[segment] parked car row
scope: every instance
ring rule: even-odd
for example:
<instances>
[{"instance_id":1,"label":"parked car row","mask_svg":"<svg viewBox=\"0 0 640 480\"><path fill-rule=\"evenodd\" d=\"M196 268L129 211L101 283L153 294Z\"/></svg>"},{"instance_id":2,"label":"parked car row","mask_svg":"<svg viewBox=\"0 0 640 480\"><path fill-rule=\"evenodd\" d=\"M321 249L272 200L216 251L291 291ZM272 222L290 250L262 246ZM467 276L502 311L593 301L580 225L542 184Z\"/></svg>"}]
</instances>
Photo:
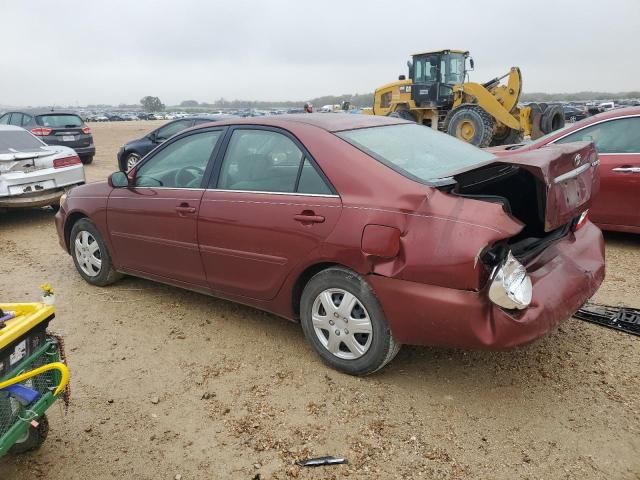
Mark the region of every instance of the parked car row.
<instances>
[{"instance_id":1,"label":"parked car row","mask_svg":"<svg viewBox=\"0 0 640 480\"><path fill-rule=\"evenodd\" d=\"M93 161L95 150L91 128L85 124L81 117L74 113L50 111L10 111L0 116L0 125L12 125L26 129L43 140L47 145L63 145L74 149L84 164L89 164Z\"/></svg>"}]
</instances>

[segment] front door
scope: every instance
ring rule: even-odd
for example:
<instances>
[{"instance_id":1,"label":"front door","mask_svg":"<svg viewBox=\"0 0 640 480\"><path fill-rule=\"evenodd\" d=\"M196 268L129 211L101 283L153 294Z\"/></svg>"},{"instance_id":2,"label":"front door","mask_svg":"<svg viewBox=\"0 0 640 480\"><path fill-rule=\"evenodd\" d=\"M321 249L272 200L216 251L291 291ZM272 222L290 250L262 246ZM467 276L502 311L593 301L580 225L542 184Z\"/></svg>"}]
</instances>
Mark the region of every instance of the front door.
<instances>
[{"instance_id":1,"label":"front door","mask_svg":"<svg viewBox=\"0 0 640 480\"><path fill-rule=\"evenodd\" d=\"M212 187L206 190L202 200L198 225L198 234L202 257L210 287L221 294L265 300L275 297L290 271L305 261L310 254L319 248L324 240L332 231L341 213L341 200L303 147L283 132L270 129L236 128L232 134L218 173L212 179Z\"/></svg>"},{"instance_id":2,"label":"front door","mask_svg":"<svg viewBox=\"0 0 640 480\"><path fill-rule=\"evenodd\" d=\"M202 183L216 146L223 134L223 129L213 129L208 131L192 132L169 142L142 163L134 172L134 187L114 189L109 198L107 213L107 221L113 247L114 260L119 269L146 276L181 284L188 288L208 289L205 275L200 258L197 237L197 219L204 190Z\"/></svg>"},{"instance_id":3,"label":"front door","mask_svg":"<svg viewBox=\"0 0 640 480\"><path fill-rule=\"evenodd\" d=\"M577 131L557 141L556 143L565 143L585 140L594 142L600 158L600 171L601 181L600 192L595 198L592 206L589 211L589 217L595 222L606 228L607 225L622 227L640 227L640 116L631 116L604 121Z\"/></svg>"}]
</instances>

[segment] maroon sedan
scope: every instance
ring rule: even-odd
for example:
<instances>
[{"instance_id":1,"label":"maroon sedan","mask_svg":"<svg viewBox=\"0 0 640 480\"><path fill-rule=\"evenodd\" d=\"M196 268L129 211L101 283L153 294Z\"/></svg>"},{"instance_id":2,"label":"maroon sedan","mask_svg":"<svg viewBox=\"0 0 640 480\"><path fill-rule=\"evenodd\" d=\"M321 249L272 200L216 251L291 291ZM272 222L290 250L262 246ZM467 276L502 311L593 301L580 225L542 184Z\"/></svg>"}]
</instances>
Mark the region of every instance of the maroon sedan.
<instances>
[{"instance_id":1,"label":"maroon sedan","mask_svg":"<svg viewBox=\"0 0 640 480\"><path fill-rule=\"evenodd\" d=\"M117 280L123 274L135 275L247 304L301 323L307 339L325 362L344 372L361 375L379 370L394 357L402 343L502 349L530 342L572 315L597 289L604 276L602 233L584 217L592 195L598 188L598 161L592 142L565 145L503 159L416 123L376 116L309 114L260 119L231 120L183 131L149 154L130 173L116 172L107 181L74 188L63 201L56 220L61 246L70 253L80 275L90 284L104 286Z\"/></svg>"},{"instance_id":2,"label":"maroon sedan","mask_svg":"<svg viewBox=\"0 0 640 480\"><path fill-rule=\"evenodd\" d=\"M534 150L551 145L582 141L594 141L601 163L601 185L599 194L595 198L589 212L589 218L603 230L620 231L640 234L640 108L632 107L609 111L580 121L565 129L554 132L530 144L498 147L490 150L500 156Z\"/></svg>"}]
</instances>

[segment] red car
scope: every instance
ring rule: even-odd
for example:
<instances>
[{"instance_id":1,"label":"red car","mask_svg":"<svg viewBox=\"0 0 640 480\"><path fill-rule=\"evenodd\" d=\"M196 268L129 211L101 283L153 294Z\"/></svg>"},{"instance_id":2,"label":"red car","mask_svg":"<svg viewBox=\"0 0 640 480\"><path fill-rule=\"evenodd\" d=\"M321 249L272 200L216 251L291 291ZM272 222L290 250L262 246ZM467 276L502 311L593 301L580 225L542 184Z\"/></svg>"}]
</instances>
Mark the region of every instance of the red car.
<instances>
[{"instance_id":1,"label":"red car","mask_svg":"<svg viewBox=\"0 0 640 480\"><path fill-rule=\"evenodd\" d=\"M565 129L556 131L529 144L498 147L490 150L500 156L534 150L551 145L587 140L595 143L601 163L600 170L601 181L600 192L594 199L593 204L589 210L589 218L604 230L640 233L640 107L630 107L599 114L576 123Z\"/></svg>"},{"instance_id":2,"label":"red car","mask_svg":"<svg viewBox=\"0 0 640 480\"><path fill-rule=\"evenodd\" d=\"M570 316L595 292L605 276L602 233L584 217L592 194L598 187L597 157L592 143L565 145L503 159L429 128L397 119L375 116L310 114L224 121L183 131L154 150L128 173L116 172L106 181L74 188L63 200L56 221L61 246L70 253L81 276L92 285L108 285L127 273L243 303L301 322L306 337L325 362L344 372L361 375L379 370L394 357L402 343L502 349L533 341Z\"/></svg>"}]
</instances>

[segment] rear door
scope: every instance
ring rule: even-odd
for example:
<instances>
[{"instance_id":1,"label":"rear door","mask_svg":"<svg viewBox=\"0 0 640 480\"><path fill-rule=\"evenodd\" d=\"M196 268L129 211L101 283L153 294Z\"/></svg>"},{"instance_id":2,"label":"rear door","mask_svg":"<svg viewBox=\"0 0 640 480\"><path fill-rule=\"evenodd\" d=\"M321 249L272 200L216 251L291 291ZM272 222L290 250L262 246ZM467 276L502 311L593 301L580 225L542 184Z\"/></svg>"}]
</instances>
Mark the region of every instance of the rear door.
<instances>
[{"instance_id":1,"label":"rear door","mask_svg":"<svg viewBox=\"0 0 640 480\"><path fill-rule=\"evenodd\" d=\"M197 241L197 221L203 191L203 183L211 167L211 160L224 133L222 128L192 132L169 142L146 158L133 173L135 187L113 189L108 201L107 222L113 246L116 263L120 268L137 274L154 276L190 288L208 290Z\"/></svg>"},{"instance_id":2,"label":"rear door","mask_svg":"<svg viewBox=\"0 0 640 480\"><path fill-rule=\"evenodd\" d=\"M54 113L35 116L37 126L34 130L34 134L40 135L44 142L50 145L62 145L74 148L89 147L91 144L91 139L90 130L84 124L81 118L74 114L65 114Z\"/></svg>"},{"instance_id":3,"label":"rear door","mask_svg":"<svg viewBox=\"0 0 640 480\"><path fill-rule=\"evenodd\" d=\"M623 227L640 227L640 116L637 115L602 121L572 133L556 141L556 143L565 143L586 140L593 141L599 154L601 179L600 192L595 198L589 213L590 218L595 222L604 226L609 225Z\"/></svg>"},{"instance_id":4,"label":"rear door","mask_svg":"<svg viewBox=\"0 0 640 480\"><path fill-rule=\"evenodd\" d=\"M286 132L277 129L237 127L232 130L222 161L217 164L210 186L204 193L198 223L198 237L205 271L211 289L222 294L266 300L275 297L289 272L316 252L333 229L341 213L341 200L333 188L303 146Z\"/></svg>"}]
</instances>

